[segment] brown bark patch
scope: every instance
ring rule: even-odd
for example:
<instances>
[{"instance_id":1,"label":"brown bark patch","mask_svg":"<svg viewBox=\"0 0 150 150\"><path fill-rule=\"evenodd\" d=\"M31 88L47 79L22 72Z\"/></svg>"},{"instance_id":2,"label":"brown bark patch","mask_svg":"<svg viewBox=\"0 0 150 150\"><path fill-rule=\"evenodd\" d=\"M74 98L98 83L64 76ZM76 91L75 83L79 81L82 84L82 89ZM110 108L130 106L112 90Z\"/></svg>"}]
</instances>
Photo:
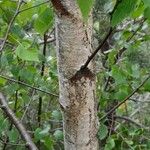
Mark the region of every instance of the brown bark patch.
<instances>
[{"instance_id":1,"label":"brown bark patch","mask_svg":"<svg viewBox=\"0 0 150 150\"><path fill-rule=\"evenodd\" d=\"M72 16L65 7L62 3L62 1L60 0L51 0L52 3L56 11L61 15L68 16Z\"/></svg>"},{"instance_id":2,"label":"brown bark patch","mask_svg":"<svg viewBox=\"0 0 150 150\"><path fill-rule=\"evenodd\" d=\"M82 68L78 71L76 73L74 76L70 78L71 83L76 83L76 82L81 80L81 78L93 80L94 79L94 75L90 70L90 68L89 70L86 66L86 68Z\"/></svg>"}]
</instances>

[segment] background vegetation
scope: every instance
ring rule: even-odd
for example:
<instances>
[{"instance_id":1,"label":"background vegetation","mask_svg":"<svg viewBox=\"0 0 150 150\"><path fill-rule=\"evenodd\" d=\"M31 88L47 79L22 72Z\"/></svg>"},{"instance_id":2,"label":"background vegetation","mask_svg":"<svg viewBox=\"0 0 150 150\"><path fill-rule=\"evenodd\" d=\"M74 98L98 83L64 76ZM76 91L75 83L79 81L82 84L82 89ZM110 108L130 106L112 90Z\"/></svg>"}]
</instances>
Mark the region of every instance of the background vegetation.
<instances>
[{"instance_id":1,"label":"background vegetation","mask_svg":"<svg viewBox=\"0 0 150 150\"><path fill-rule=\"evenodd\" d=\"M96 58L97 90L98 112L100 127L98 134L99 142L105 150L150 150L150 136L149 132L150 120L149 115L150 93L150 81L149 77L150 65L150 48L149 44L150 36L149 31L150 15L150 0L96 0L94 7L93 16L94 27L93 32L93 43L92 45L94 49L105 40L105 44L101 48ZM58 101L59 90L55 46L55 37L54 12L49 1L39 0L27 0L23 1L9 0L0 0L0 87L0 91L6 95L9 106L26 127L39 149L44 150L63 150L63 136L62 125L63 123ZM8 149L25 150L25 144L22 140L18 132L5 114L0 110L0 150L6 150ZM87 7L79 1L79 5L82 11L84 19L86 20L88 9L88 4L93 5L87 2ZM107 41L104 39L108 35Z\"/></svg>"}]
</instances>

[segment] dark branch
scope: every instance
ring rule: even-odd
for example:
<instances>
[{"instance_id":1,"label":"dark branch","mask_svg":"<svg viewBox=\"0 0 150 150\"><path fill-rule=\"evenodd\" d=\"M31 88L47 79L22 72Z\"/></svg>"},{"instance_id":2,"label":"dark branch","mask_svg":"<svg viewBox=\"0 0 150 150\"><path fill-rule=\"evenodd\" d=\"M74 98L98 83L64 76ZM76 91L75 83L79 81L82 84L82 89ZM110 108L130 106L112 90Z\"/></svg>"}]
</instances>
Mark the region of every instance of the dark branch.
<instances>
[{"instance_id":1,"label":"dark branch","mask_svg":"<svg viewBox=\"0 0 150 150\"><path fill-rule=\"evenodd\" d=\"M38 111L38 124L40 128L41 126L41 121L42 107L43 100L41 96L39 98ZM47 37L48 39L46 32L44 35L44 39L43 52L43 56L46 57L46 53L47 43ZM41 73L41 77L45 76L44 75L45 65L45 61L42 61L42 65L40 75ZM38 143L40 148L40 141Z\"/></svg>"},{"instance_id":2,"label":"dark branch","mask_svg":"<svg viewBox=\"0 0 150 150\"><path fill-rule=\"evenodd\" d=\"M38 149L34 143L33 142L30 136L27 131L23 125L17 118L14 113L9 107L6 102L6 100L4 96L3 97L2 93L0 93L0 102L1 108L6 115L12 123L12 124L16 125L15 126L19 132L22 138L26 143L26 147L30 149L31 150L38 150Z\"/></svg>"},{"instance_id":3,"label":"dark branch","mask_svg":"<svg viewBox=\"0 0 150 150\"><path fill-rule=\"evenodd\" d=\"M59 97L58 96L57 94L54 94L50 92L46 91L36 87L32 87L34 86L28 84L21 81L15 80L5 76L1 75L0 74L0 78L2 78L15 83L25 86L30 88L44 93L55 97Z\"/></svg>"},{"instance_id":4,"label":"dark branch","mask_svg":"<svg viewBox=\"0 0 150 150\"><path fill-rule=\"evenodd\" d=\"M119 119L124 120L128 122L130 122L141 128L146 129L150 129L141 124L128 117L124 116L113 116L117 119Z\"/></svg>"},{"instance_id":5,"label":"dark branch","mask_svg":"<svg viewBox=\"0 0 150 150\"><path fill-rule=\"evenodd\" d=\"M34 8L38 7L47 3L49 3L49 0L46 1L41 3L28 8L24 9L23 9L18 12L19 14L25 11L27 11Z\"/></svg>"},{"instance_id":6,"label":"dark branch","mask_svg":"<svg viewBox=\"0 0 150 150\"><path fill-rule=\"evenodd\" d=\"M113 31L113 30L111 27L108 33L102 42L91 55L91 57L90 55L88 59L83 66L80 68L84 69L87 68L87 67L91 61L102 47L103 47L106 42L111 35Z\"/></svg>"},{"instance_id":7,"label":"dark branch","mask_svg":"<svg viewBox=\"0 0 150 150\"><path fill-rule=\"evenodd\" d=\"M119 103L109 111L102 117L101 116L100 121L106 118L106 117L112 113L120 106L128 100L141 88L150 78L150 73L148 76L137 88L129 95L121 102Z\"/></svg>"}]
</instances>

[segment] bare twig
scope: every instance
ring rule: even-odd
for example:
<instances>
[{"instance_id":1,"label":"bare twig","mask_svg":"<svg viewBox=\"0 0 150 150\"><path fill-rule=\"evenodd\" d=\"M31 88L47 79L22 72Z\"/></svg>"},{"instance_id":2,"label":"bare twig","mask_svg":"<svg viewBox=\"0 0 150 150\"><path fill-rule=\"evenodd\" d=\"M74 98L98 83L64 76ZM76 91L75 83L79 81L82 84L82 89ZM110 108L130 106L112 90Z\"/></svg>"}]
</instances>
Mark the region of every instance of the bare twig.
<instances>
[{"instance_id":1,"label":"bare twig","mask_svg":"<svg viewBox=\"0 0 150 150\"><path fill-rule=\"evenodd\" d=\"M30 88L44 93L55 97L59 97L58 96L57 94L54 94L50 92L46 91L36 87L32 87L34 86L28 84L21 81L15 80L5 76L1 75L0 74L0 78L2 78L15 83L25 86Z\"/></svg>"},{"instance_id":2,"label":"bare twig","mask_svg":"<svg viewBox=\"0 0 150 150\"><path fill-rule=\"evenodd\" d=\"M43 99L40 95L39 99L37 111L38 110L37 116L38 114L37 118L38 122L38 126L41 127L41 119L42 109L43 103ZM46 33L45 32L44 36L43 40L44 39L43 51L42 51L44 58L46 55L47 41L48 37ZM44 75L45 65L45 61L42 61L42 64L40 72L41 77L45 76ZM38 144L37 142L39 149L41 147L41 143L39 139Z\"/></svg>"},{"instance_id":3,"label":"bare twig","mask_svg":"<svg viewBox=\"0 0 150 150\"><path fill-rule=\"evenodd\" d=\"M35 95L35 90L33 90L32 94L28 103L22 116L21 120L22 122L28 110L31 103L33 99L34 93Z\"/></svg>"},{"instance_id":4,"label":"bare twig","mask_svg":"<svg viewBox=\"0 0 150 150\"><path fill-rule=\"evenodd\" d=\"M49 0L46 1L41 3L28 8L24 9L23 9L18 12L19 14L25 11L27 11L34 8L38 7L44 4L49 3Z\"/></svg>"},{"instance_id":5,"label":"bare twig","mask_svg":"<svg viewBox=\"0 0 150 150\"><path fill-rule=\"evenodd\" d=\"M55 41L57 39L53 38L51 38L47 40L47 43L51 43ZM44 41L42 41L38 43L41 45L44 44Z\"/></svg>"},{"instance_id":6,"label":"bare twig","mask_svg":"<svg viewBox=\"0 0 150 150\"><path fill-rule=\"evenodd\" d=\"M128 100L142 87L150 78L150 73L148 76L137 88L129 95L121 102L119 103L109 111L102 117L101 116L100 121L106 118L109 114L113 113L116 109Z\"/></svg>"},{"instance_id":7,"label":"bare twig","mask_svg":"<svg viewBox=\"0 0 150 150\"><path fill-rule=\"evenodd\" d=\"M113 31L113 30L111 27L110 29L106 36L102 42L91 55L90 57L89 55L89 57L85 63L81 68L84 69L88 66L91 61L102 47L103 47L106 42L111 35Z\"/></svg>"},{"instance_id":8,"label":"bare twig","mask_svg":"<svg viewBox=\"0 0 150 150\"><path fill-rule=\"evenodd\" d=\"M9 145L14 146L21 146L25 147L25 144L20 144L9 142L5 142L1 137L0 139L0 143Z\"/></svg>"},{"instance_id":9,"label":"bare twig","mask_svg":"<svg viewBox=\"0 0 150 150\"><path fill-rule=\"evenodd\" d=\"M143 125L139 123L128 117L124 116L113 116L117 119L119 119L127 121L132 123L141 128L145 129L149 129L150 128L146 127Z\"/></svg>"},{"instance_id":10,"label":"bare twig","mask_svg":"<svg viewBox=\"0 0 150 150\"><path fill-rule=\"evenodd\" d=\"M23 125L17 118L14 113L9 107L4 96L3 97L2 93L0 93L0 102L1 108L9 119L15 126L19 132L22 138L26 143L26 147L30 149L31 150L38 150L38 148L36 146L33 142L30 136L27 131Z\"/></svg>"},{"instance_id":11,"label":"bare twig","mask_svg":"<svg viewBox=\"0 0 150 150\"><path fill-rule=\"evenodd\" d=\"M19 13L18 13L21 6L23 2L23 0L19 0L18 5L13 17L12 18L9 23L8 26L6 33L0 48L0 53L2 51L4 47L8 37L8 35L13 24L15 20Z\"/></svg>"},{"instance_id":12,"label":"bare twig","mask_svg":"<svg viewBox=\"0 0 150 150\"><path fill-rule=\"evenodd\" d=\"M141 111L141 109L144 109L146 107L144 106L145 107L140 108L142 107L139 107L133 112L132 113L129 117L131 118L135 115ZM114 130L116 131L120 126L120 124L122 124L126 122L124 120L118 125L116 126Z\"/></svg>"}]
</instances>

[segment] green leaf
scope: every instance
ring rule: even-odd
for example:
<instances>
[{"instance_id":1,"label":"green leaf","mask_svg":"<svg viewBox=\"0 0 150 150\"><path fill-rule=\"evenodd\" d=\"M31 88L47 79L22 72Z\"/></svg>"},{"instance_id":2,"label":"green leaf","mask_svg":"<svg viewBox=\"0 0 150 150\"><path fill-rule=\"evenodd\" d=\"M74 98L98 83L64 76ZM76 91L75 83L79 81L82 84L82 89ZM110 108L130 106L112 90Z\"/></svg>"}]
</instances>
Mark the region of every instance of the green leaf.
<instances>
[{"instance_id":1,"label":"green leaf","mask_svg":"<svg viewBox=\"0 0 150 150\"><path fill-rule=\"evenodd\" d=\"M47 135L49 133L50 127L51 126L45 126L47 127L38 133L42 135Z\"/></svg>"},{"instance_id":2,"label":"green leaf","mask_svg":"<svg viewBox=\"0 0 150 150\"><path fill-rule=\"evenodd\" d=\"M34 136L36 141L40 140L49 135L50 126L47 126L46 128L42 130L41 128L37 128L35 131Z\"/></svg>"},{"instance_id":3,"label":"green leaf","mask_svg":"<svg viewBox=\"0 0 150 150\"><path fill-rule=\"evenodd\" d=\"M52 112L52 118L54 118L56 120L61 120L62 118L62 116L60 112L61 111L55 110Z\"/></svg>"},{"instance_id":4,"label":"green leaf","mask_svg":"<svg viewBox=\"0 0 150 150\"><path fill-rule=\"evenodd\" d=\"M52 137L48 136L47 135L44 139L44 145L50 150L54 150L53 145L53 141Z\"/></svg>"},{"instance_id":5,"label":"green leaf","mask_svg":"<svg viewBox=\"0 0 150 150\"><path fill-rule=\"evenodd\" d=\"M147 7L144 12L145 19L146 18L150 20L150 7Z\"/></svg>"},{"instance_id":6,"label":"green leaf","mask_svg":"<svg viewBox=\"0 0 150 150\"><path fill-rule=\"evenodd\" d=\"M60 130L56 130L54 133L54 137L58 140L63 140L63 132Z\"/></svg>"},{"instance_id":7,"label":"green leaf","mask_svg":"<svg viewBox=\"0 0 150 150\"><path fill-rule=\"evenodd\" d=\"M116 50L112 50L108 55L108 61L110 66L112 66L115 62L115 57L117 53L117 51Z\"/></svg>"},{"instance_id":8,"label":"green leaf","mask_svg":"<svg viewBox=\"0 0 150 150\"><path fill-rule=\"evenodd\" d=\"M18 138L18 132L14 129L13 129L8 132L9 140L12 142L16 142Z\"/></svg>"},{"instance_id":9,"label":"green leaf","mask_svg":"<svg viewBox=\"0 0 150 150\"><path fill-rule=\"evenodd\" d=\"M150 78L144 85L144 91L146 91L150 92Z\"/></svg>"},{"instance_id":10,"label":"green leaf","mask_svg":"<svg viewBox=\"0 0 150 150\"><path fill-rule=\"evenodd\" d=\"M88 18L90 12L94 3L94 0L85 0L87 1L83 0L77 0L77 2L79 6L84 20L86 21Z\"/></svg>"},{"instance_id":11,"label":"green leaf","mask_svg":"<svg viewBox=\"0 0 150 150\"><path fill-rule=\"evenodd\" d=\"M135 78L139 78L140 76L140 70L139 65L135 64L133 65L132 66L132 76Z\"/></svg>"},{"instance_id":12,"label":"green leaf","mask_svg":"<svg viewBox=\"0 0 150 150\"><path fill-rule=\"evenodd\" d=\"M135 10L137 2L137 0L123 0L120 2L119 3L116 8L116 9L112 15L112 18L111 23L113 27L117 25L119 23L124 19L130 15L132 11L133 12Z\"/></svg>"},{"instance_id":13,"label":"green leaf","mask_svg":"<svg viewBox=\"0 0 150 150\"><path fill-rule=\"evenodd\" d=\"M107 136L108 132L107 126L106 126L103 124L101 124L98 132L98 136L100 140L102 140Z\"/></svg>"},{"instance_id":14,"label":"green leaf","mask_svg":"<svg viewBox=\"0 0 150 150\"><path fill-rule=\"evenodd\" d=\"M34 137L36 141L40 140L44 137L43 136L39 134L42 130L41 128L37 128L34 133Z\"/></svg>"},{"instance_id":15,"label":"green leaf","mask_svg":"<svg viewBox=\"0 0 150 150\"><path fill-rule=\"evenodd\" d=\"M30 48L30 44L26 42L24 42L20 44L17 48L15 52L18 57L23 60L28 61L39 61L38 54L38 52L36 48Z\"/></svg>"},{"instance_id":16,"label":"green leaf","mask_svg":"<svg viewBox=\"0 0 150 150\"><path fill-rule=\"evenodd\" d=\"M120 68L118 67L120 66L113 66L110 74L111 74L111 76L115 79L115 83L118 84L126 83L126 75L122 69Z\"/></svg>"},{"instance_id":17,"label":"green leaf","mask_svg":"<svg viewBox=\"0 0 150 150\"><path fill-rule=\"evenodd\" d=\"M115 99L120 100L121 100L125 99L128 95L128 91L123 90L119 90L116 94L115 92Z\"/></svg>"},{"instance_id":18,"label":"green leaf","mask_svg":"<svg viewBox=\"0 0 150 150\"><path fill-rule=\"evenodd\" d=\"M145 8L143 3L140 3L139 5L133 13L132 12L132 17L135 18L136 18L143 14Z\"/></svg>"},{"instance_id":19,"label":"green leaf","mask_svg":"<svg viewBox=\"0 0 150 150\"><path fill-rule=\"evenodd\" d=\"M131 140L126 140L125 142L130 145L133 145L135 143Z\"/></svg>"},{"instance_id":20,"label":"green leaf","mask_svg":"<svg viewBox=\"0 0 150 150\"><path fill-rule=\"evenodd\" d=\"M5 133L5 131L9 125L9 123L7 119L3 118L4 117L0 115L0 133L1 135L4 131Z\"/></svg>"},{"instance_id":21,"label":"green leaf","mask_svg":"<svg viewBox=\"0 0 150 150\"><path fill-rule=\"evenodd\" d=\"M4 86L7 81L7 80L4 79L0 77L0 85Z\"/></svg>"},{"instance_id":22,"label":"green leaf","mask_svg":"<svg viewBox=\"0 0 150 150\"><path fill-rule=\"evenodd\" d=\"M32 69L32 66L27 67L29 68L21 68L19 71L19 76L25 80L29 82L33 83L34 79L36 75L36 70L34 70L35 68Z\"/></svg>"},{"instance_id":23,"label":"green leaf","mask_svg":"<svg viewBox=\"0 0 150 150\"><path fill-rule=\"evenodd\" d=\"M109 137L105 146L104 150L112 150L115 146L115 144L114 139L110 138Z\"/></svg>"},{"instance_id":24,"label":"green leaf","mask_svg":"<svg viewBox=\"0 0 150 150\"><path fill-rule=\"evenodd\" d=\"M143 0L144 4L146 7L150 7L150 0Z\"/></svg>"},{"instance_id":25,"label":"green leaf","mask_svg":"<svg viewBox=\"0 0 150 150\"><path fill-rule=\"evenodd\" d=\"M42 35L50 28L53 26L53 11L49 8L47 8L43 11L42 11L36 19L34 23L34 27L36 31L40 33Z\"/></svg>"}]
</instances>

